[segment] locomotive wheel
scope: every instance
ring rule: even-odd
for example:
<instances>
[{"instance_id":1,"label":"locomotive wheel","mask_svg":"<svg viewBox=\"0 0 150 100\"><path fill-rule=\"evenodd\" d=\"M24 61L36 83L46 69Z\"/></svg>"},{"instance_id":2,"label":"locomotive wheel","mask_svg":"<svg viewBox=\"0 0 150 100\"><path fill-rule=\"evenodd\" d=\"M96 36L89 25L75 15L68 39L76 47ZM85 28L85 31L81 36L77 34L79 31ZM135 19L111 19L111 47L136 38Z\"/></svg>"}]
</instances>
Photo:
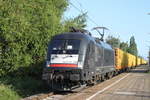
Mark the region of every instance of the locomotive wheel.
<instances>
[{"instance_id":1,"label":"locomotive wheel","mask_svg":"<svg viewBox=\"0 0 150 100\"><path fill-rule=\"evenodd\" d=\"M107 79L110 79L111 77L111 72L108 72L107 75Z\"/></svg>"},{"instance_id":2,"label":"locomotive wheel","mask_svg":"<svg viewBox=\"0 0 150 100\"><path fill-rule=\"evenodd\" d=\"M101 75L98 75L97 79L97 83L100 83L102 79L100 78L102 78Z\"/></svg>"},{"instance_id":3,"label":"locomotive wheel","mask_svg":"<svg viewBox=\"0 0 150 100\"><path fill-rule=\"evenodd\" d=\"M93 86L94 85L92 81L93 80L88 80L87 85L88 86Z\"/></svg>"},{"instance_id":4,"label":"locomotive wheel","mask_svg":"<svg viewBox=\"0 0 150 100\"><path fill-rule=\"evenodd\" d=\"M110 72L109 79L113 77L113 72Z\"/></svg>"},{"instance_id":5,"label":"locomotive wheel","mask_svg":"<svg viewBox=\"0 0 150 100\"><path fill-rule=\"evenodd\" d=\"M101 77L101 81L105 81L106 79L106 75L104 73Z\"/></svg>"},{"instance_id":6,"label":"locomotive wheel","mask_svg":"<svg viewBox=\"0 0 150 100\"><path fill-rule=\"evenodd\" d=\"M88 80L87 84L88 86L92 86L96 84L97 82L96 83L96 78L94 77L93 79L89 80Z\"/></svg>"},{"instance_id":7,"label":"locomotive wheel","mask_svg":"<svg viewBox=\"0 0 150 100\"><path fill-rule=\"evenodd\" d=\"M114 71L113 74L113 76L116 76L117 75L117 71Z\"/></svg>"}]
</instances>

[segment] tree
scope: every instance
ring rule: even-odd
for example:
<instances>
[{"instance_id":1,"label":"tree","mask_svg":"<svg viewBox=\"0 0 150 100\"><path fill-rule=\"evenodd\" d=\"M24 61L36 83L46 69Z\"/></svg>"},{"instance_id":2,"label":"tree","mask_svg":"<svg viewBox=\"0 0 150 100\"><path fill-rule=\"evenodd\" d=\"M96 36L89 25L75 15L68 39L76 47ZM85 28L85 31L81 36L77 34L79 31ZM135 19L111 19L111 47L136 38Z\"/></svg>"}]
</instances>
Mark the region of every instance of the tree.
<instances>
[{"instance_id":1,"label":"tree","mask_svg":"<svg viewBox=\"0 0 150 100\"><path fill-rule=\"evenodd\" d=\"M137 44L136 44L134 36L133 35L130 39L130 42L128 52L136 56L138 55Z\"/></svg>"},{"instance_id":2,"label":"tree","mask_svg":"<svg viewBox=\"0 0 150 100\"><path fill-rule=\"evenodd\" d=\"M52 36L62 31L61 27L62 27L61 21L63 14L66 9L68 4L68 0L39 0L41 1L33 0L0 0L0 10L1 8L0 15L0 45L2 50L0 62L0 75L5 73L6 72L11 72L18 69L20 67L26 67L31 66L40 62L44 60L46 52L48 42Z\"/></svg>"},{"instance_id":3,"label":"tree","mask_svg":"<svg viewBox=\"0 0 150 100\"><path fill-rule=\"evenodd\" d=\"M45 59L46 54L47 50L47 45L51 38L53 36L59 33L61 33L68 30L70 28L66 26L76 26L82 28L86 26L86 17L83 17L87 14L82 14L76 17L69 20L63 21L63 15L66 10L68 6L69 2L68 0L0 0L0 10L1 8L0 15L0 75L18 70L20 68L27 68L31 66L37 66L33 69L36 71L40 65L40 63L44 61Z\"/></svg>"},{"instance_id":4,"label":"tree","mask_svg":"<svg viewBox=\"0 0 150 100\"><path fill-rule=\"evenodd\" d=\"M120 49L121 49L126 52L128 52L128 43L126 42L121 42L120 45Z\"/></svg>"},{"instance_id":5,"label":"tree","mask_svg":"<svg viewBox=\"0 0 150 100\"><path fill-rule=\"evenodd\" d=\"M106 38L106 42L109 44L114 48L119 48L120 46L120 39L118 38L116 38L112 36L109 36Z\"/></svg>"},{"instance_id":6,"label":"tree","mask_svg":"<svg viewBox=\"0 0 150 100\"><path fill-rule=\"evenodd\" d=\"M74 18L72 18L65 20L63 25L64 27L64 31L69 31L70 26L71 27L74 27L78 29L82 29L86 27L86 21L87 13L83 13Z\"/></svg>"},{"instance_id":7,"label":"tree","mask_svg":"<svg viewBox=\"0 0 150 100\"><path fill-rule=\"evenodd\" d=\"M130 39L130 43L128 46L128 42L120 42L120 39L118 38L116 38L112 36L108 36L106 39L106 42L112 46L114 48L119 48L126 52L130 53L136 56L138 55L137 45L136 45L134 36L133 35Z\"/></svg>"}]
</instances>

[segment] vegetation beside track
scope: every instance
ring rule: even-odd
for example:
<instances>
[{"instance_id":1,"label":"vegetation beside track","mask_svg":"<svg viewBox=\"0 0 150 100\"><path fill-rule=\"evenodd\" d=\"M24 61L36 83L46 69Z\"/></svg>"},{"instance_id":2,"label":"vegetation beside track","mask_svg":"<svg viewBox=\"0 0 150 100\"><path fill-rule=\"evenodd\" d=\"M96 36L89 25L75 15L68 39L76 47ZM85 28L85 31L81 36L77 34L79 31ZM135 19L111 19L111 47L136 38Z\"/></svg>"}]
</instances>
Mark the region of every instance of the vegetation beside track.
<instances>
[{"instance_id":1,"label":"vegetation beside track","mask_svg":"<svg viewBox=\"0 0 150 100\"><path fill-rule=\"evenodd\" d=\"M0 78L0 100L21 100L19 99L23 98L36 94L46 92L48 92L48 88L46 84L44 84L44 82L42 80L36 79L32 77L15 77L5 76L7 77Z\"/></svg>"},{"instance_id":2,"label":"vegetation beside track","mask_svg":"<svg viewBox=\"0 0 150 100\"><path fill-rule=\"evenodd\" d=\"M2 84L0 84L0 100L19 100L21 98L17 93L16 91L11 88L11 86Z\"/></svg>"}]
</instances>

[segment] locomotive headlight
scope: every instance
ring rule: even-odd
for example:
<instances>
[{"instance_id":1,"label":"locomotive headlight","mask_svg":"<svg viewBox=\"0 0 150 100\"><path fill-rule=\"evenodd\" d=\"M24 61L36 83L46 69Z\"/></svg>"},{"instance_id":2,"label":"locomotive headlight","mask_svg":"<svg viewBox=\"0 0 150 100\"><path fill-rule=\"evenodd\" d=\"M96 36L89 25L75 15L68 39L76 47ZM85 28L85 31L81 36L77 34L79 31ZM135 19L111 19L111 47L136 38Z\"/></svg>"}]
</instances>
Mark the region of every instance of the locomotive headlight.
<instances>
[{"instance_id":1,"label":"locomotive headlight","mask_svg":"<svg viewBox=\"0 0 150 100\"><path fill-rule=\"evenodd\" d=\"M83 67L83 63L82 62L78 62L78 67L82 69Z\"/></svg>"},{"instance_id":2,"label":"locomotive headlight","mask_svg":"<svg viewBox=\"0 0 150 100\"><path fill-rule=\"evenodd\" d=\"M46 66L49 67L50 61L46 61Z\"/></svg>"}]
</instances>

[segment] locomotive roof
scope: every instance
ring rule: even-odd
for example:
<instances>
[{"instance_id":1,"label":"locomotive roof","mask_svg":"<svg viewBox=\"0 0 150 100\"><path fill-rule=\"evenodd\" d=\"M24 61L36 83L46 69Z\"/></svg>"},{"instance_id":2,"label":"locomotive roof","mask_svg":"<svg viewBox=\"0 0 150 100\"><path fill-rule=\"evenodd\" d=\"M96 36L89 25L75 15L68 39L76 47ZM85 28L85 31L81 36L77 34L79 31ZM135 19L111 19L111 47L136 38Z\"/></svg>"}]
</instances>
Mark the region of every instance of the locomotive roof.
<instances>
[{"instance_id":1,"label":"locomotive roof","mask_svg":"<svg viewBox=\"0 0 150 100\"><path fill-rule=\"evenodd\" d=\"M112 48L108 43L101 41L102 40L96 37L93 37L95 40L97 44L98 45L104 48L108 49L112 49Z\"/></svg>"},{"instance_id":2,"label":"locomotive roof","mask_svg":"<svg viewBox=\"0 0 150 100\"><path fill-rule=\"evenodd\" d=\"M54 39L82 39L95 40L89 35L87 34L89 33L85 34L87 33L75 32L67 32L65 33L59 34L55 36L54 35Z\"/></svg>"},{"instance_id":3,"label":"locomotive roof","mask_svg":"<svg viewBox=\"0 0 150 100\"><path fill-rule=\"evenodd\" d=\"M100 46L101 44L104 48L108 49L112 49L112 47L108 44L104 42L100 41Z\"/></svg>"},{"instance_id":4,"label":"locomotive roof","mask_svg":"<svg viewBox=\"0 0 150 100\"><path fill-rule=\"evenodd\" d=\"M55 38L52 39L86 39L84 40L90 41L90 40L94 42L96 44L97 44L102 47L108 49L112 50L112 47L108 44L104 42L99 40L100 41L96 41L94 37L90 36L87 32L87 35L86 33L76 32L67 32L65 33L59 34L53 37Z\"/></svg>"}]
</instances>

